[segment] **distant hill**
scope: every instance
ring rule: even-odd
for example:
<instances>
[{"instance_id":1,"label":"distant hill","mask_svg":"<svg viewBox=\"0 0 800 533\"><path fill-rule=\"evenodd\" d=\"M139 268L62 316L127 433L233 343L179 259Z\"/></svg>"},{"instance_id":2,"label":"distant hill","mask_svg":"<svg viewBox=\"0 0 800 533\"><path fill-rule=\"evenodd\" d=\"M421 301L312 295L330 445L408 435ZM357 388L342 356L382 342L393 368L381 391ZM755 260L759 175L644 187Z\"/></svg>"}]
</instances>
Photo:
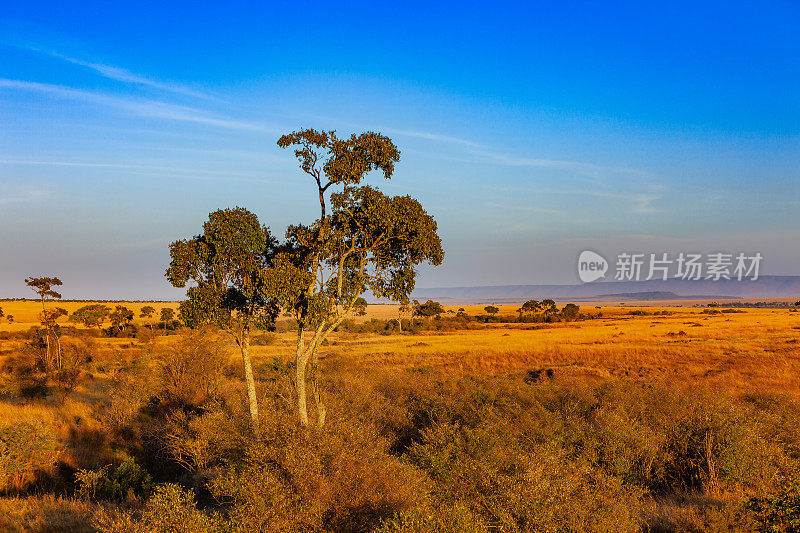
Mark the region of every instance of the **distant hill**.
<instances>
[{"instance_id":1,"label":"distant hill","mask_svg":"<svg viewBox=\"0 0 800 533\"><path fill-rule=\"evenodd\" d=\"M471 300L500 299L508 301L520 301L545 298L560 299L644 300L760 298L800 298L800 276L762 276L756 281L721 280L717 281L705 280L692 281L679 279L617 282L613 281L571 285L514 285L436 288L421 288L414 291L413 297L417 299L448 299Z\"/></svg>"}]
</instances>

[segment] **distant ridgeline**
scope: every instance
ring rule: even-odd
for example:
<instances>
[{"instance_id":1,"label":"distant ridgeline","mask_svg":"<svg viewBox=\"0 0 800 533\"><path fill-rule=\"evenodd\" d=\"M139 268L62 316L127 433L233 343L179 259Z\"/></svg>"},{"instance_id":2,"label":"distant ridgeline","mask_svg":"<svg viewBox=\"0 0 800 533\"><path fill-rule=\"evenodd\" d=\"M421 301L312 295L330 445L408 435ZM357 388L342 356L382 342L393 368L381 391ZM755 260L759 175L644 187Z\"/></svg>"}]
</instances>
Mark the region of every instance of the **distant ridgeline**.
<instances>
[{"instance_id":1,"label":"distant ridgeline","mask_svg":"<svg viewBox=\"0 0 800 533\"><path fill-rule=\"evenodd\" d=\"M543 298L579 300L585 299L615 301L636 300L640 301L671 300L693 300L751 298L785 298L793 300L800 299L800 276L762 276L756 280L687 280L679 279L636 281L614 281L569 285L516 285L436 288L422 288L415 290L413 296L418 299L447 299L478 300L493 299L511 301L524 301L531 298Z\"/></svg>"}]
</instances>

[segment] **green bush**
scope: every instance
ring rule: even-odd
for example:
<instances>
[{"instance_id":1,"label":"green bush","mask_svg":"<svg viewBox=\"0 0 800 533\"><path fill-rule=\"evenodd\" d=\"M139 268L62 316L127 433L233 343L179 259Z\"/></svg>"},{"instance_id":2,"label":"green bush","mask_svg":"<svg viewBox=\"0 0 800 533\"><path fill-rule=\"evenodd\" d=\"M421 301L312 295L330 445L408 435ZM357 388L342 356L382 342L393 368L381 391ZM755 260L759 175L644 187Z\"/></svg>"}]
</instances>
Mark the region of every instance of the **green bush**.
<instances>
[{"instance_id":1,"label":"green bush","mask_svg":"<svg viewBox=\"0 0 800 533\"><path fill-rule=\"evenodd\" d=\"M757 518L764 530L777 532L794 533L800 532L800 475L796 472L791 476L783 478L778 489L771 494L765 497L751 499L748 503L748 507L756 513Z\"/></svg>"},{"instance_id":2,"label":"green bush","mask_svg":"<svg viewBox=\"0 0 800 533\"><path fill-rule=\"evenodd\" d=\"M222 525L217 517L208 515L197 509L194 500L195 496L192 490L186 491L176 484L165 484L157 486L153 495L146 504L139 517L129 512L121 511L111 511L101 508L95 516L94 525L99 532L110 533L210 533L223 531Z\"/></svg>"},{"instance_id":3,"label":"green bush","mask_svg":"<svg viewBox=\"0 0 800 533\"><path fill-rule=\"evenodd\" d=\"M78 494L87 498L111 500L132 500L146 498L152 490L152 479L148 472L136 463L133 458L128 458L111 471L110 466L104 467L97 471L79 470L76 475Z\"/></svg>"},{"instance_id":4,"label":"green bush","mask_svg":"<svg viewBox=\"0 0 800 533\"><path fill-rule=\"evenodd\" d=\"M0 490L21 489L26 483L30 481L38 470L50 468L55 465L62 450L62 446L56 434L48 427L39 423L30 423L24 422L0 428Z\"/></svg>"}]
</instances>

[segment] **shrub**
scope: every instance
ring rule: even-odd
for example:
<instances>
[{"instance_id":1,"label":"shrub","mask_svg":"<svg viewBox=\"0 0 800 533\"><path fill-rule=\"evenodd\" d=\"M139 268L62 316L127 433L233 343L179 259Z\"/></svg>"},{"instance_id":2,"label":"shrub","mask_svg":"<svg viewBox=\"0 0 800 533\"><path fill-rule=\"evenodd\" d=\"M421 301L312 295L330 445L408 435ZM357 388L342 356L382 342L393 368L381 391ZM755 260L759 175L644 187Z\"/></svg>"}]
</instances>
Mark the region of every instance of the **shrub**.
<instances>
[{"instance_id":1,"label":"shrub","mask_svg":"<svg viewBox=\"0 0 800 533\"><path fill-rule=\"evenodd\" d=\"M24 422L0 428L0 488L11 488L19 490L30 481L37 471L55 466L62 449L61 445L55 433L48 427L39 423L30 423Z\"/></svg>"},{"instance_id":2,"label":"shrub","mask_svg":"<svg viewBox=\"0 0 800 533\"><path fill-rule=\"evenodd\" d=\"M129 500L140 499L149 495L152 489L152 479L148 472L136 463L133 458L127 458L111 472L110 465L96 471L79 470L76 474L76 479L78 483L78 494L84 497L95 499L118 500Z\"/></svg>"},{"instance_id":3,"label":"shrub","mask_svg":"<svg viewBox=\"0 0 800 533\"><path fill-rule=\"evenodd\" d=\"M111 533L209 533L223 530L217 517L207 515L196 508L194 500L195 496L193 490L184 490L176 484L164 484L157 487L151 499L147 502L138 519L130 512L112 511L101 508L95 516L94 525L100 532Z\"/></svg>"},{"instance_id":4,"label":"shrub","mask_svg":"<svg viewBox=\"0 0 800 533\"><path fill-rule=\"evenodd\" d=\"M419 504L424 500L427 490L421 473L388 454L388 444L376 435L372 427L352 421L338 426L333 425L310 437L297 427L289 413L270 424L264 424L262 441L249 446L244 460L232 463L211 480L210 489L215 498L228 506L227 518L237 531L293 531L320 530L350 532L373 530L384 521Z\"/></svg>"},{"instance_id":5,"label":"shrub","mask_svg":"<svg viewBox=\"0 0 800 533\"><path fill-rule=\"evenodd\" d=\"M771 531L792 533L800 531L800 475L796 471L792 476L782 478L780 487L771 494L765 497L751 499L748 503L748 508L754 511L764 530Z\"/></svg>"},{"instance_id":6,"label":"shrub","mask_svg":"<svg viewBox=\"0 0 800 533\"><path fill-rule=\"evenodd\" d=\"M460 501L469 506L474 513L505 531L638 531L639 491L622 485L619 480L606 475L587 464L571 460L563 451L551 446L538 446L529 451L523 448L511 429L499 423L472 428L456 424L437 424L423 432L423 441L412 446L409 452L410 460L428 472L435 481L437 495L445 501Z\"/></svg>"},{"instance_id":7,"label":"shrub","mask_svg":"<svg viewBox=\"0 0 800 533\"><path fill-rule=\"evenodd\" d=\"M179 341L155 348L154 355L160 369L161 392L159 396L163 402L181 407L196 408L202 406L217 397L221 383L222 372L228 360L228 356L219 342L214 342L206 332L200 331L184 335Z\"/></svg>"},{"instance_id":8,"label":"shrub","mask_svg":"<svg viewBox=\"0 0 800 533\"><path fill-rule=\"evenodd\" d=\"M460 502L456 502L451 505L446 504L438 505L434 508L416 508L400 513L394 517L383 522L380 527L374 533L487 533L489 529L485 522L471 511L467 506Z\"/></svg>"}]
</instances>

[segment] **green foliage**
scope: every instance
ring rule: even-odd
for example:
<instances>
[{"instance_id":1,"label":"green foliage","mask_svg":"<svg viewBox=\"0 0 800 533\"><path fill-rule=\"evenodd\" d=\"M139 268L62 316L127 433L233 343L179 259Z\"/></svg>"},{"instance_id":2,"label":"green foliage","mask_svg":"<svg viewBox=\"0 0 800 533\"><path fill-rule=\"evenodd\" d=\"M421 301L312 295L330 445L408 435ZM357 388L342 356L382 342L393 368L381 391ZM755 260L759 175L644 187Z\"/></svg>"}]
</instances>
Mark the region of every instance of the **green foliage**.
<instances>
[{"instance_id":1,"label":"green foliage","mask_svg":"<svg viewBox=\"0 0 800 533\"><path fill-rule=\"evenodd\" d=\"M413 316L428 317L437 316L445 312L444 307L438 302L429 300L422 304L415 300L413 304Z\"/></svg>"},{"instance_id":2,"label":"green foliage","mask_svg":"<svg viewBox=\"0 0 800 533\"><path fill-rule=\"evenodd\" d=\"M568 320L573 320L577 319L580 315L580 307L572 303L567 303L564 307L561 312L563 317Z\"/></svg>"},{"instance_id":3,"label":"green foliage","mask_svg":"<svg viewBox=\"0 0 800 533\"><path fill-rule=\"evenodd\" d=\"M490 531L486 523L466 505L458 501L452 504L440 504L433 508L415 508L399 513L394 517L383 522L381 526L375 533L486 533Z\"/></svg>"},{"instance_id":4,"label":"green foliage","mask_svg":"<svg viewBox=\"0 0 800 533\"><path fill-rule=\"evenodd\" d=\"M485 307L484 306L484 310L487 314L491 315L495 315L499 312L499 308L495 306L490 305Z\"/></svg>"},{"instance_id":5,"label":"green foliage","mask_svg":"<svg viewBox=\"0 0 800 533\"><path fill-rule=\"evenodd\" d=\"M394 165L399 159L400 153L390 139L378 133L368 132L357 136L353 134L349 139L340 139L334 131L326 132L306 129L281 136L277 145L282 148L295 147L295 155L300 162L302 170L320 179L323 174L331 184L357 185L368 171L381 169L386 179L390 179L394 170Z\"/></svg>"},{"instance_id":6,"label":"green foliage","mask_svg":"<svg viewBox=\"0 0 800 533\"><path fill-rule=\"evenodd\" d=\"M148 306L143 306L140 311L140 318L151 318L155 312L156 311L154 307L147 305Z\"/></svg>"},{"instance_id":7,"label":"green foliage","mask_svg":"<svg viewBox=\"0 0 800 533\"><path fill-rule=\"evenodd\" d=\"M134 318L134 312L122 305L117 305L114 311L110 313L108 317L113 327L121 329L131 324Z\"/></svg>"},{"instance_id":8,"label":"green foliage","mask_svg":"<svg viewBox=\"0 0 800 533\"><path fill-rule=\"evenodd\" d=\"M243 208L212 211L203 227L203 234L188 240L175 241L170 246L171 263L166 272L167 279L176 287L185 287L190 281L194 283L187 291L187 300L180 305L180 314L183 321L192 328L211 323L240 336L252 327L271 328L278 313L277 302L265 291L264 278L265 269L270 265L276 243L266 226L262 226L255 215ZM165 320L166 309L162 309L162 320Z\"/></svg>"},{"instance_id":9,"label":"green foliage","mask_svg":"<svg viewBox=\"0 0 800 533\"><path fill-rule=\"evenodd\" d=\"M160 320L165 323L169 321L174 320L173 319L175 315L175 311L171 308L162 308L160 312Z\"/></svg>"},{"instance_id":10,"label":"green foliage","mask_svg":"<svg viewBox=\"0 0 800 533\"><path fill-rule=\"evenodd\" d=\"M86 498L110 500L129 500L145 498L151 493L153 487L151 477L147 471L136 463L133 458L129 457L116 467L112 469L110 465L95 471L79 470L75 476L78 483L78 494Z\"/></svg>"},{"instance_id":11,"label":"green foliage","mask_svg":"<svg viewBox=\"0 0 800 533\"><path fill-rule=\"evenodd\" d=\"M537 312L542 309L542 305L539 301L535 300L528 300L522 305L518 311L521 315L526 314L533 314Z\"/></svg>"},{"instance_id":12,"label":"green foliage","mask_svg":"<svg viewBox=\"0 0 800 533\"><path fill-rule=\"evenodd\" d=\"M26 482L31 481L37 470L49 468L54 466L63 448L56 434L48 427L43 424L34 422L24 422L0 428L0 489L14 488L19 489L23 487Z\"/></svg>"},{"instance_id":13,"label":"green foliage","mask_svg":"<svg viewBox=\"0 0 800 533\"><path fill-rule=\"evenodd\" d=\"M780 480L778 489L766 497L752 498L748 503L748 508L755 512L758 520L765 531L792 533L800 532L800 475L796 472L790 476L784 476Z\"/></svg>"},{"instance_id":14,"label":"green foliage","mask_svg":"<svg viewBox=\"0 0 800 533\"><path fill-rule=\"evenodd\" d=\"M144 507L137 521L130 512L115 512L102 509L97 513L94 525L99 532L110 533L209 533L227 531L217 517L208 515L197 509L195 502L195 494L193 490L184 490L178 484L168 483L156 487L153 494Z\"/></svg>"},{"instance_id":15,"label":"green foliage","mask_svg":"<svg viewBox=\"0 0 800 533\"><path fill-rule=\"evenodd\" d=\"M110 308L101 304L91 304L93 305L84 306L78 309L69 317L72 322L79 322L83 324L87 327L96 327L100 328L105 320L111 312Z\"/></svg>"},{"instance_id":16,"label":"green foliage","mask_svg":"<svg viewBox=\"0 0 800 533\"><path fill-rule=\"evenodd\" d=\"M28 286L38 294L42 302L43 302L49 299L61 299L61 294L53 290L53 287L62 285L62 281L56 277L32 277L24 279L27 286Z\"/></svg>"},{"instance_id":17,"label":"green foliage","mask_svg":"<svg viewBox=\"0 0 800 533\"><path fill-rule=\"evenodd\" d=\"M367 301L362 297L358 297L355 301L353 306L353 310L357 316L362 316L366 315Z\"/></svg>"}]
</instances>

